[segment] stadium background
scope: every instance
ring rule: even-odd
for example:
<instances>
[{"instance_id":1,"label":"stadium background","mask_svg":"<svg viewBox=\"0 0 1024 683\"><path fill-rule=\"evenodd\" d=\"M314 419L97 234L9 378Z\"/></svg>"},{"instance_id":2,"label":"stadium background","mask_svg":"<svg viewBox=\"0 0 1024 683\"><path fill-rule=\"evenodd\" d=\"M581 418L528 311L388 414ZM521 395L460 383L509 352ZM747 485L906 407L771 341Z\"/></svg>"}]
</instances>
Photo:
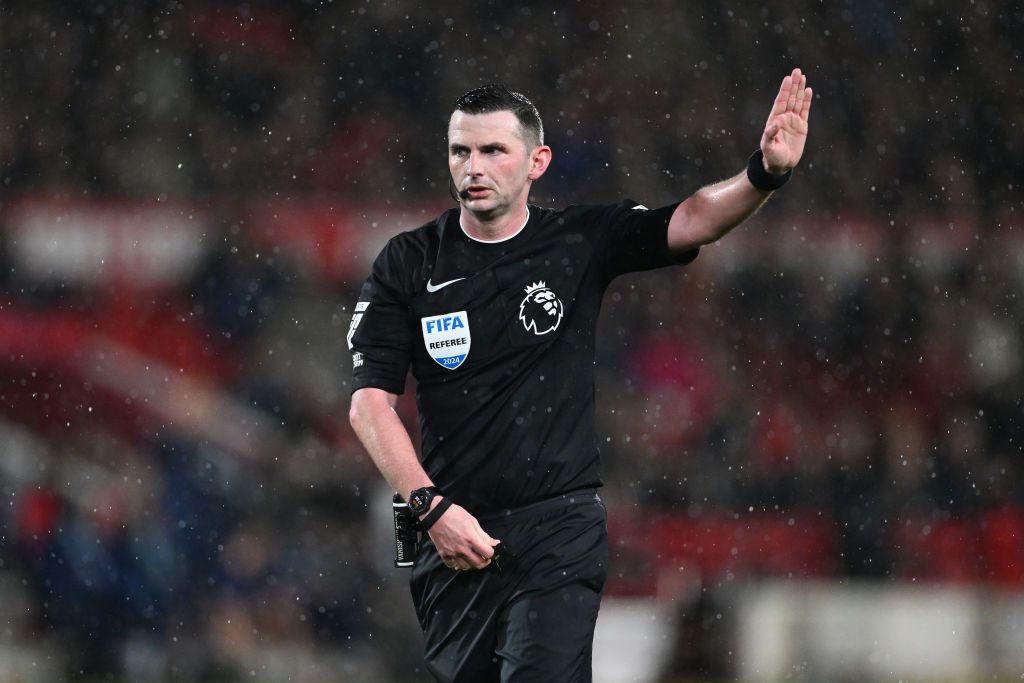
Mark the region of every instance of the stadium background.
<instances>
[{"instance_id":1,"label":"stadium background","mask_svg":"<svg viewBox=\"0 0 1024 683\"><path fill-rule=\"evenodd\" d=\"M739 170L755 146L781 76L800 65L816 92L807 153L793 180L762 212L684 270L623 277L605 299L599 346L599 419L615 556L606 613L636 643L599 648L598 680L886 680L940 677L913 651L904 674L874 630L909 595L931 622L961 605L976 631L932 640L971 659L950 678L1016 679L1024 669L1024 517L1020 289L1024 281L1020 192L1024 146L1019 4L914 2L616 3L166 2L6 0L0 17L0 680L423 681L404 573L390 568L387 491L346 425L348 362L343 340L357 289L382 241L447 207L444 137L449 104L468 88L497 79L530 95L542 113L555 162L535 190L535 203L557 205L633 198L652 207ZM811 645L821 623L805 615L790 644L762 644L753 612L780 618L761 598L795 593L862 597L844 605L890 602L841 625L831 653ZM858 628L875 644L853 647Z\"/></svg>"}]
</instances>

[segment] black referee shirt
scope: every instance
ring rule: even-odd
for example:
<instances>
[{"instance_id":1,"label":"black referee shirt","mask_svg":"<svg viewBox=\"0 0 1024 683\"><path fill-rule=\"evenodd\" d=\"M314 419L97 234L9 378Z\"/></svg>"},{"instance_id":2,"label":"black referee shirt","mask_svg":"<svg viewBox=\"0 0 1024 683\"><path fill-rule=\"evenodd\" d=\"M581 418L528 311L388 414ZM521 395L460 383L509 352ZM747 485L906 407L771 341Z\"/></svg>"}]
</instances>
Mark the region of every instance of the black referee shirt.
<instances>
[{"instance_id":1,"label":"black referee shirt","mask_svg":"<svg viewBox=\"0 0 1024 683\"><path fill-rule=\"evenodd\" d=\"M696 248L673 260L667 248L667 226L676 204L652 211L627 199L617 205L575 206L559 211L530 206L528 223L518 234L501 242L482 242L468 237L459 224L459 209L451 209L429 224L392 238L376 260L355 309L348 336L353 358L353 390L372 386L398 395L403 392L409 366L416 380L424 469L445 495L474 514L515 507L583 487L600 485L594 398L595 333L601 300L610 281L620 274L693 261Z\"/></svg>"}]
</instances>

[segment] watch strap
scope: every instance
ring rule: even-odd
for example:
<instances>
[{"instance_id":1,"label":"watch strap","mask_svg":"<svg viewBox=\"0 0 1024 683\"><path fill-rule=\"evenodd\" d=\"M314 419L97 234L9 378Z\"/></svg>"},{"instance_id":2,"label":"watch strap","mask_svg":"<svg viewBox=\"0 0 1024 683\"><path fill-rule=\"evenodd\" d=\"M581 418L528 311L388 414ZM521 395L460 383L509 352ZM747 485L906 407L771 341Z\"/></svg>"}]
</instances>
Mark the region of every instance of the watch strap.
<instances>
[{"instance_id":1,"label":"watch strap","mask_svg":"<svg viewBox=\"0 0 1024 683\"><path fill-rule=\"evenodd\" d=\"M443 497L440 502L420 521L420 527L425 531L429 530L452 505L453 504L451 500Z\"/></svg>"}]
</instances>

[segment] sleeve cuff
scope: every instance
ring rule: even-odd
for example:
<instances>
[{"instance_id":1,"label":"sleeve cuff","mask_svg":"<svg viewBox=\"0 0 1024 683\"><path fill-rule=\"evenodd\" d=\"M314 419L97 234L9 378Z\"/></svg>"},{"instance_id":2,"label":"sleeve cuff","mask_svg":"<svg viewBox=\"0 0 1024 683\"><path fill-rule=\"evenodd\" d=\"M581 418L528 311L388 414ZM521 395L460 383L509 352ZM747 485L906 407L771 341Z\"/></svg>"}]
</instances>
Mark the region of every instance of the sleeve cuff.
<instances>
[{"instance_id":1,"label":"sleeve cuff","mask_svg":"<svg viewBox=\"0 0 1024 683\"><path fill-rule=\"evenodd\" d=\"M376 388L396 395L400 395L404 394L405 388L405 379L397 380L380 376L369 376L365 377L354 377L350 387L350 395L356 391L363 388Z\"/></svg>"}]
</instances>

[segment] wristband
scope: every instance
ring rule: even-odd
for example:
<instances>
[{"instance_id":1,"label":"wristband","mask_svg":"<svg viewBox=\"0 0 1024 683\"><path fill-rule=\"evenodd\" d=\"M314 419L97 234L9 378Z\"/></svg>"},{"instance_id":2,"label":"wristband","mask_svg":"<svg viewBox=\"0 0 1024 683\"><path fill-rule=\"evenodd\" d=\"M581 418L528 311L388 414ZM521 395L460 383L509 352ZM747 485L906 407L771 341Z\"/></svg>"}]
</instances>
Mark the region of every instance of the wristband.
<instances>
[{"instance_id":1,"label":"wristband","mask_svg":"<svg viewBox=\"0 0 1024 683\"><path fill-rule=\"evenodd\" d=\"M778 189L787 183L792 174L792 169L781 175L772 174L765 170L763 163L763 153L761 149L757 149L749 158L746 175L751 184L756 188L763 191L773 191Z\"/></svg>"},{"instance_id":2,"label":"wristband","mask_svg":"<svg viewBox=\"0 0 1024 683\"><path fill-rule=\"evenodd\" d=\"M420 521L420 526L422 530L426 531L430 529L447 510L453 504L452 501L446 498L441 498L440 502Z\"/></svg>"}]
</instances>

